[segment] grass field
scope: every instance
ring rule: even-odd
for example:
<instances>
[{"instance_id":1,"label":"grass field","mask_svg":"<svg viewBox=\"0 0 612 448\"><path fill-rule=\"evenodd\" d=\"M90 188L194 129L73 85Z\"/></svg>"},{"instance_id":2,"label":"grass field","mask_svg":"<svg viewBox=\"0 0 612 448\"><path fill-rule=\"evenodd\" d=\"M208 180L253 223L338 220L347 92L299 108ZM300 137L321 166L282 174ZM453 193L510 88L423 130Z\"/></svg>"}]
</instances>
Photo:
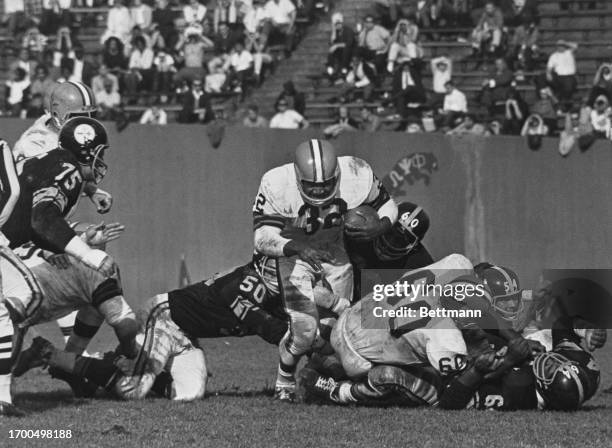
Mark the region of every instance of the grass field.
<instances>
[{"instance_id":1,"label":"grass field","mask_svg":"<svg viewBox=\"0 0 612 448\"><path fill-rule=\"evenodd\" d=\"M173 403L163 399L151 399L141 402L123 402L110 399L73 399L69 389L63 383L51 380L45 372L33 371L18 379L16 387L16 403L30 414L22 419L0 419L0 447L72 446L79 447L115 447L141 446L150 448L176 446L219 447L400 447L531 447L535 448L572 447L612 447L612 394L600 393L612 383L612 351L608 346L597 353L603 373L602 386L597 396L580 412L573 413L468 411L444 412L432 409L368 408L283 404L273 401L270 390L275 376L276 350L255 338L203 341L208 363L213 374L205 400L187 404ZM23 440L9 439L10 429L71 429L72 439L52 440L35 439ZM60 339L51 331L45 328L44 335L53 334L55 342Z\"/></svg>"}]
</instances>

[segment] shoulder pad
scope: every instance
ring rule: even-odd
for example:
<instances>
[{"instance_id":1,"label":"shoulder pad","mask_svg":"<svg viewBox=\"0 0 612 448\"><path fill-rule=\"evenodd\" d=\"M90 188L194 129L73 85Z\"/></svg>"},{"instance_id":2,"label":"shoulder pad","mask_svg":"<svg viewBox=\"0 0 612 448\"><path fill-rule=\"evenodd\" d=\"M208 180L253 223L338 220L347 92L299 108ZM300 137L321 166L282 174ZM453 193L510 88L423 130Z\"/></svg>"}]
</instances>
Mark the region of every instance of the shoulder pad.
<instances>
[{"instance_id":1,"label":"shoulder pad","mask_svg":"<svg viewBox=\"0 0 612 448\"><path fill-rule=\"evenodd\" d=\"M374 178L373 172L369 164L362 159L350 156L340 156L338 160L341 172L339 192L339 196L347 202L348 209L357 207L363 203L367 199L371 189Z\"/></svg>"},{"instance_id":2,"label":"shoulder pad","mask_svg":"<svg viewBox=\"0 0 612 448\"><path fill-rule=\"evenodd\" d=\"M260 192L265 196L268 203L278 214L285 216L291 216L297 212L295 200L300 197L297 187L297 182L293 164L289 163L272 169L265 173L262 178L260 188Z\"/></svg>"}]
</instances>

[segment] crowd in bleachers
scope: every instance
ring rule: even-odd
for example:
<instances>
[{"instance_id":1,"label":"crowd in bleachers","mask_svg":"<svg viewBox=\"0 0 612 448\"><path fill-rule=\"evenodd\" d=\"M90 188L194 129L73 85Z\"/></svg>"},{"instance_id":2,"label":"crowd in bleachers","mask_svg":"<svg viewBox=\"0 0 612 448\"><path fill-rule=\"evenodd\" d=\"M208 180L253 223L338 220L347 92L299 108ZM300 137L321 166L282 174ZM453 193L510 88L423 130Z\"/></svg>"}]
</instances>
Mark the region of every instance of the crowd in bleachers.
<instances>
[{"instance_id":1,"label":"crowd in bleachers","mask_svg":"<svg viewBox=\"0 0 612 448\"><path fill-rule=\"evenodd\" d=\"M112 119L125 114L125 108L148 106L141 120L148 123L164 123L167 119L160 108L173 104L180 108L178 122L207 122L214 118L211 96L244 96L246 91L259 85L278 59L290 57L295 45L296 21L298 14L308 20L314 15L316 6L331 7L330 1L298 0L187 0L183 4L176 0L171 4L165 0L133 0L86 0L5 0L4 23L7 29L6 49L19 57L10 64L2 111L4 115L27 117L37 116L49 85L56 81L75 80L91 85L100 108L100 119ZM85 55L84 48L88 30L95 27L98 22L106 24L92 54Z\"/></svg>"},{"instance_id":2,"label":"crowd in bleachers","mask_svg":"<svg viewBox=\"0 0 612 448\"><path fill-rule=\"evenodd\" d=\"M612 76L610 64L601 65L588 96L582 100L576 99L579 43L561 39L556 41L556 49L548 55L542 51L539 32L540 14L537 0L433 0L421 1L399 0L372 0L372 12L356 23L348 23L340 13L332 14L332 28L325 75L331 85L337 86L337 94L329 99L330 103L381 103L380 111L392 109L393 114L387 116L388 121L397 122L397 130L409 132L426 132L439 131L452 134L469 133L474 134L557 135L561 132L579 136L581 146L588 146L594 138L610 138L610 112ZM454 77L456 62L448 55L426 58L426 46L440 41L459 42L468 45L472 53L461 57L460 62L471 61L472 71L483 74L475 101L469 101ZM345 108L340 108L338 119L325 130L331 135L355 128ZM595 9L595 2L576 2L560 1L560 8ZM537 97L528 103L521 92L534 85ZM468 28L472 30L468 35L452 31L456 28ZM424 76L428 71L430 82L425 85Z\"/></svg>"}]
</instances>

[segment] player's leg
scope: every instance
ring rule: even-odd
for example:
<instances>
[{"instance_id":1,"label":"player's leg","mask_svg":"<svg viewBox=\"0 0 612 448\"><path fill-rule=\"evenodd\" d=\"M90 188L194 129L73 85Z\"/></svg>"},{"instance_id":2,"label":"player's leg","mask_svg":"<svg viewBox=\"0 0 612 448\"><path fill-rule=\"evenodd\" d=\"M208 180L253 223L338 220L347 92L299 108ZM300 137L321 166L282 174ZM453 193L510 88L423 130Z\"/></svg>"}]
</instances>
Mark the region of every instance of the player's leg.
<instances>
[{"instance_id":1,"label":"player's leg","mask_svg":"<svg viewBox=\"0 0 612 448\"><path fill-rule=\"evenodd\" d=\"M24 323L29 316L37 311L42 299L42 295L40 286L30 271L20 258L7 247L1 246L0 253L1 294L0 299L0 402L12 404L11 389L11 372L21 350L21 343L25 328ZM8 414L12 412L10 406L0 406L0 414Z\"/></svg>"},{"instance_id":2,"label":"player's leg","mask_svg":"<svg viewBox=\"0 0 612 448\"><path fill-rule=\"evenodd\" d=\"M73 331L75 323L77 312L75 311L61 318L57 319L57 322L64 339L64 342L67 343Z\"/></svg>"},{"instance_id":3,"label":"player's leg","mask_svg":"<svg viewBox=\"0 0 612 448\"><path fill-rule=\"evenodd\" d=\"M318 324L318 313L314 298L313 288L315 277L312 267L295 257L278 259L278 266L279 286L285 309L290 319L290 328L279 344L279 363L275 388L275 394L280 400L293 401L295 394L295 370L302 355L309 351L316 339Z\"/></svg>"},{"instance_id":4,"label":"player's leg","mask_svg":"<svg viewBox=\"0 0 612 448\"><path fill-rule=\"evenodd\" d=\"M208 374L205 357L203 350L190 344L191 348L186 349L185 351L172 357L168 369L172 378L172 383L170 389L170 399L180 401L192 401L204 397L208 378Z\"/></svg>"},{"instance_id":5,"label":"player's leg","mask_svg":"<svg viewBox=\"0 0 612 448\"><path fill-rule=\"evenodd\" d=\"M84 353L91 340L95 335L104 321L104 316L92 306L87 306L75 312L66 317L74 318L74 326L69 338L66 341L65 350L73 353L80 354Z\"/></svg>"},{"instance_id":6,"label":"player's leg","mask_svg":"<svg viewBox=\"0 0 612 448\"><path fill-rule=\"evenodd\" d=\"M330 338L331 345L348 377L353 378L363 378L373 366L371 362L360 354L358 348L361 345L360 340L368 341L364 333L373 330L362 329L359 331L350 331L351 325L350 319L357 319L360 313L355 314L349 309L342 313L332 330Z\"/></svg>"}]
</instances>

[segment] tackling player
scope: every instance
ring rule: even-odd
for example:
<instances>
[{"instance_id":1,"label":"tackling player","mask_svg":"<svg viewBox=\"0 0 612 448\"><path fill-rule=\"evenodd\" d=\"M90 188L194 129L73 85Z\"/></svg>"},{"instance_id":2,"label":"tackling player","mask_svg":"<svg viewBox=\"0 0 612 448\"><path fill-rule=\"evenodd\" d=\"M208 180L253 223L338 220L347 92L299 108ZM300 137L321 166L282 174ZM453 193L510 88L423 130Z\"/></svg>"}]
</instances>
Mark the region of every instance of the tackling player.
<instances>
[{"instance_id":1,"label":"tackling player","mask_svg":"<svg viewBox=\"0 0 612 448\"><path fill-rule=\"evenodd\" d=\"M169 399L187 401L201 398L204 394L207 377L207 371L204 354L195 338L209 338L257 335L269 343L277 345L287 330L287 322L279 296L270 294L250 263L195 284L150 298L138 314L140 329L135 339L139 352L133 360L110 357L102 360L68 353L56 349L47 341L38 337L24 355L28 360L23 372L30 368L45 364L81 378L89 380L125 399L144 399L156 382L154 390L163 392ZM167 367L169 375L163 373Z\"/></svg>"},{"instance_id":2,"label":"tackling player","mask_svg":"<svg viewBox=\"0 0 612 448\"><path fill-rule=\"evenodd\" d=\"M279 289L291 321L290 330L279 346L280 358L274 396L283 401L293 401L295 396L295 370L300 357L314 346L317 339L319 319L313 289L317 279L324 278L336 295L349 300L352 296L353 282L352 268L344 246L342 223L342 216L346 211L365 204L375 208L380 219L361 229L349 231L349 237L366 240L373 239L389 230L397 218L397 207L368 164L362 160L351 156L337 157L333 146L328 141L310 140L299 145L296 150L294 163L286 164L266 172L262 178L253 208L254 228L254 244L257 255L277 258Z\"/></svg>"},{"instance_id":3,"label":"tackling player","mask_svg":"<svg viewBox=\"0 0 612 448\"><path fill-rule=\"evenodd\" d=\"M58 135L61 128L69 118L79 116L94 117L97 110L94 94L88 86L80 82L74 81L67 81L53 86L51 92L46 92L48 112L35 121L33 125L25 131L15 144L13 149L15 158L18 161L24 158L38 157L58 147ZM98 187L94 182L85 182L84 192L94 204L99 213L107 213L111 209L113 199L111 195ZM76 313L72 313L58 320L59 325L66 342L71 334L75 323Z\"/></svg>"},{"instance_id":4,"label":"tackling player","mask_svg":"<svg viewBox=\"0 0 612 448\"><path fill-rule=\"evenodd\" d=\"M75 233L64 218L77 204L83 187L83 179L99 182L107 171L102 157L109 143L102 123L88 117L75 117L66 122L60 131L59 144L63 149L57 149L35 158L23 159L17 164L21 194L13 212L3 228L4 233L25 264L16 264L12 258L0 252L0 267L2 274L2 286L5 296L0 306L0 337L4 347L19 352L20 340L28 326L55 318L81 307L88 308L87 319L77 323L85 337L101 323L100 314L113 327L124 349L128 354L137 328L133 313L123 298L114 260L106 252L91 247ZM55 253L65 253L73 257L69 269L59 269L45 260L43 250ZM8 370L0 374L0 402L11 404L10 375L11 360L8 364ZM15 345L11 342L15 326L19 330Z\"/></svg>"}]
</instances>

